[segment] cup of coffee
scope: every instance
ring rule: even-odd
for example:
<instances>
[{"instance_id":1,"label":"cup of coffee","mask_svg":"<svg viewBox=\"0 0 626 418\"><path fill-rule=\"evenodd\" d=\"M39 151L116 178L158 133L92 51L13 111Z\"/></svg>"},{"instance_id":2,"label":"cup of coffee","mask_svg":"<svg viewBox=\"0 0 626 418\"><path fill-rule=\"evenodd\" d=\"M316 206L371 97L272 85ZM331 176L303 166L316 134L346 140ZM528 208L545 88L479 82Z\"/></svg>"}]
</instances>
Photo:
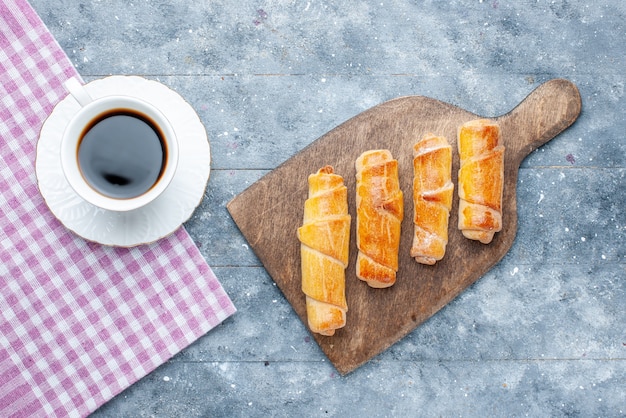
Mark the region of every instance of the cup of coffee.
<instances>
[{"instance_id":1,"label":"cup of coffee","mask_svg":"<svg viewBox=\"0 0 626 418\"><path fill-rule=\"evenodd\" d=\"M61 143L61 164L64 175L73 190L86 201L105 210L116 211L130 211L146 205L162 194L173 179L178 164L178 142L173 128L162 112L149 103L136 97L123 95L113 95L92 99L84 87L75 79L70 79L64 86L81 106L80 110L74 115L65 129Z\"/></svg>"}]
</instances>

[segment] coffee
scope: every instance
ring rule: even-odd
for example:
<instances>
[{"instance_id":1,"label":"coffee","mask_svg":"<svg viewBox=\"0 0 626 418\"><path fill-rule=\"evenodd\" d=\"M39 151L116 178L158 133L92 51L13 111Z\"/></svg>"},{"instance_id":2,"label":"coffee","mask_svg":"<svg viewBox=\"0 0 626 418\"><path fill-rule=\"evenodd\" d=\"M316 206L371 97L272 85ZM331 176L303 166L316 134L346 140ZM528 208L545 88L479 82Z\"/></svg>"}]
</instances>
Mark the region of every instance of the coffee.
<instances>
[{"instance_id":1,"label":"coffee","mask_svg":"<svg viewBox=\"0 0 626 418\"><path fill-rule=\"evenodd\" d=\"M77 151L80 170L85 180L96 190L103 195L119 199L128 199L139 196L151 189L163 173L167 154L167 148L160 129L149 118L130 109L114 109L98 117L86 126L81 136Z\"/></svg>"}]
</instances>

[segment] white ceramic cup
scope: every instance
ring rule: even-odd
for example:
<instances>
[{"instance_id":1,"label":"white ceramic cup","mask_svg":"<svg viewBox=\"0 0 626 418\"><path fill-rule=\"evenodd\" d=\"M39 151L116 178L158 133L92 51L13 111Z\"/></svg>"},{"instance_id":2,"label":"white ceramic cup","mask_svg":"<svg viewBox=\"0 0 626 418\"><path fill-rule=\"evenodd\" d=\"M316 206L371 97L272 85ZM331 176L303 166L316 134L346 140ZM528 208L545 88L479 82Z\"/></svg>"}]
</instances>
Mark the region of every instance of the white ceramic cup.
<instances>
[{"instance_id":1,"label":"white ceramic cup","mask_svg":"<svg viewBox=\"0 0 626 418\"><path fill-rule=\"evenodd\" d=\"M73 190L84 200L102 209L121 212L135 210L148 204L158 197L167 189L173 178L177 168L179 151L176 135L171 125L162 112L152 105L145 101L135 97L123 95L113 95L92 99L84 87L76 79L72 78L65 83L65 87L73 98L81 105L81 109L74 115L65 129L61 143L61 164L64 175ZM117 113L125 113L133 115L141 115L140 119L147 121L158 134L163 150L163 158L161 162L159 174L154 183L145 191L137 195L118 197L99 189L97 185L86 178L85 173L89 172L89 167L82 167L78 157L81 144L88 131L94 127L97 123ZM122 154L116 164L133 165L133 159L124 159ZM115 164L111 164L113 172ZM83 161L83 165L90 163Z\"/></svg>"}]
</instances>

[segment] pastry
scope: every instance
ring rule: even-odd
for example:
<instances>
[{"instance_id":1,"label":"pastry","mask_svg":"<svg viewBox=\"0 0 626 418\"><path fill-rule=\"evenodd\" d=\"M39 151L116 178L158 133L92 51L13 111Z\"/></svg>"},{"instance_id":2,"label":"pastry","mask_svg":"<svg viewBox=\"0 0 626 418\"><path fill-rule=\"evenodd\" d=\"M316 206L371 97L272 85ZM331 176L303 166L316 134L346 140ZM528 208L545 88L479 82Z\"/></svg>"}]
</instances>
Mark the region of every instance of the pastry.
<instances>
[{"instance_id":1,"label":"pastry","mask_svg":"<svg viewBox=\"0 0 626 418\"><path fill-rule=\"evenodd\" d=\"M458 134L458 145L460 160L460 167L458 175L459 212L458 227L467 238L487 244L491 242L495 233L502 229L502 202L504 178L504 154L505 148L503 144L499 125L492 121L484 119L478 119L466 123L459 127Z\"/></svg>"},{"instance_id":2,"label":"pastry","mask_svg":"<svg viewBox=\"0 0 626 418\"><path fill-rule=\"evenodd\" d=\"M398 163L388 150L372 150L363 153L356 161L356 207L357 215L356 236L358 251L356 266L357 277L367 282L369 286L376 288L382 288L391 286L395 283L398 266L398 255L400 240L401 222L403 218L403 195L399 186Z\"/></svg>"},{"instance_id":3,"label":"pastry","mask_svg":"<svg viewBox=\"0 0 626 418\"><path fill-rule=\"evenodd\" d=\"M351 217L348 213L347 190L342 177L334 173L332 166L326 166L308 177L309 190L308 198L305 202L303 224L297 231L297 236L301 244L301 256L302 290L305 295L308 324L311 331L327 336L334 335L335 330L345 326L347 307L345 292L345 270L348 264Z\"/></svg>"},{"instance_id":4,"label":"pastry","mask_svg":"<svg viewBox=\"0 0 626 418\"><path fill-rule=\"evenodd\" d=\"M445 137L428 134L413 146L413 165L414 171L413 192L414 214L414 237L410 254L418 263L432 265L443 258L448 240L448 223L452 202L454 186L451 181L452 149Z\"/></svg>"}]
</instances>

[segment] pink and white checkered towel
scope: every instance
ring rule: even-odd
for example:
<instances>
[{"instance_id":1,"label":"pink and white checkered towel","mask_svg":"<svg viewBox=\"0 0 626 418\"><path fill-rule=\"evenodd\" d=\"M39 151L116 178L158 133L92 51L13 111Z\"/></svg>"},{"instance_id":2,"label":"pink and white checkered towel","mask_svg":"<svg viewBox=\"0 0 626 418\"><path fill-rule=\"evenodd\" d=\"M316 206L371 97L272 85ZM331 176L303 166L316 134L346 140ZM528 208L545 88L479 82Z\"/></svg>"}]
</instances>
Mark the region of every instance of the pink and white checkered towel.
<instances>
[{"instance_id":1,"label":"pink and white checkered towel","mask_svg":"<svg viewBox=\"0 0 626 418\"><path fill-rule=\"evenodd\" d=\"M66 95L62 83L77 74L67 57L26 0L2 0L0 4L0 416L85 416L161 364L235 312L234 306L184 228L154 244L127 249L106 247L85 241L67 230L50 212L38 191L35 170L36 145L42 124L55 105Z\"/></svg>"}]
</instances>

